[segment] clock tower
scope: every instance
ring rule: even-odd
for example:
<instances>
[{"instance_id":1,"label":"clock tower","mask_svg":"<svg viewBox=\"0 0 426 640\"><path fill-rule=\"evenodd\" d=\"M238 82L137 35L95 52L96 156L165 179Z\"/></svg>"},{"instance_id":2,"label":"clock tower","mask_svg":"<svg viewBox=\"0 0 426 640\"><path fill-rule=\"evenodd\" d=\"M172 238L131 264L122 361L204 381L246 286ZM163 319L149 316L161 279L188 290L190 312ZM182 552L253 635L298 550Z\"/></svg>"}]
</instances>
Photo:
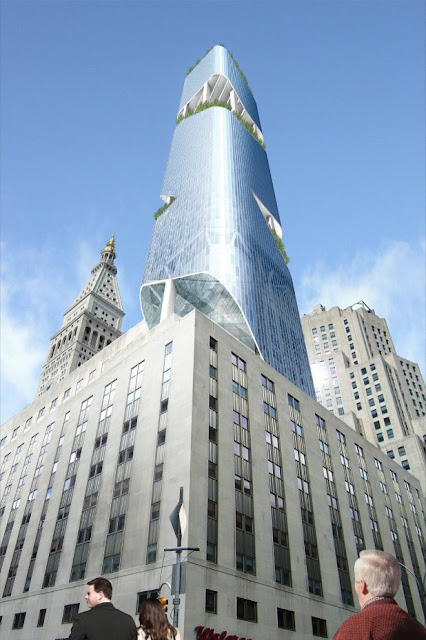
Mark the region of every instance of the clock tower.
<instances>
[{"instance_id":1,"label":"clock tower","mask_svg":"<svg viewBox=\"0 0 426 640\"><path fill-rule=\"evenodd\" d=\"M124 315L117 279L117 269L114 262L116 256L114 235L113 235L101 253L100 262L92 269L90 279L64 315L63 323L59 331L52 336L47 357L41 373L37 393L37 397L55 384L121 335L121 326Z\"/></svg>"}]
</instances>

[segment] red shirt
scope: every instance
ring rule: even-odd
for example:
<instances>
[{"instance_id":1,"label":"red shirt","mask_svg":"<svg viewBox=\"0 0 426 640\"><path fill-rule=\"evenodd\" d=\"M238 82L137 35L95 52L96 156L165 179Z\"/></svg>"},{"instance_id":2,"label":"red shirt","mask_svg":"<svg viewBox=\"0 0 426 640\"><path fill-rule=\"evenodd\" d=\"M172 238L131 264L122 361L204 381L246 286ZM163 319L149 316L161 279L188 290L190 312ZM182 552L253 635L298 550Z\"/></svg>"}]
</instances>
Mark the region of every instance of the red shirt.
<instances>
[{"instance_id":1,"label":"red shirt","mask_svg":"<svg viewBox=\"0 0 426 640\"><path fill-rule=\"evenodd\" d=\"M426 628L396 604L392 598L384 598L366 604L362 610L345 621L335 635L333 640L426 640Z\"/></svg>"}]
</instances>

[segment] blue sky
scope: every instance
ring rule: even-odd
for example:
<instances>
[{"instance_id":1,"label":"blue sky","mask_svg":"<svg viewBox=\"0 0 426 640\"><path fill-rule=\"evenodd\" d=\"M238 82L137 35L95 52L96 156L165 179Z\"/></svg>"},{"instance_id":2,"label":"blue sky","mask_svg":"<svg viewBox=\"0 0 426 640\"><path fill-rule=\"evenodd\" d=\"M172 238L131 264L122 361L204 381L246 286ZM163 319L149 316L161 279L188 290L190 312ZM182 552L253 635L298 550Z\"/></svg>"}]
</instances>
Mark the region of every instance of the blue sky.
<instances>
[{"instance_id":1,"label":"blue sky","mask_svg":"<svg viewBox=\"0 0 426 640\"><path fill-rule=\"evenodd\" d=\"M159 195L186 70L214 44L223 43L231 51L246 74L257 101L283 228L283 235L301 313L308 313L316 303L344 307L361 299L387 320L398 352L425 367L425 259L424 2L415 0L304 0L189 2L103 0L1 1L1 57L2 367L3 418L8 418L32 400L51 335L60 328L63 314L85 283L111 233L115 233L120 287L125 311L124 330L141 320L138 293Z\"/></svg>"}]
</instances>

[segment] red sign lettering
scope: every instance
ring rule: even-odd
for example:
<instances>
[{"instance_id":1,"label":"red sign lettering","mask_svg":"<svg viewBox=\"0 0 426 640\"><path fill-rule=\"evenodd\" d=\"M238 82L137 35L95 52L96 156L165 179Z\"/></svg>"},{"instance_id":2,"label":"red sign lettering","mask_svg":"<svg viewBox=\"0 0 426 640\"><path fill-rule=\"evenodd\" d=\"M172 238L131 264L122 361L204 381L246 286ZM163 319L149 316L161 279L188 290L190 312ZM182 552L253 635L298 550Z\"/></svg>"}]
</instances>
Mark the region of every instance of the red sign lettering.
<instances>
[{"instance_id":1,"label":"red sign lettering","mask_svg":"<svg viewBox=\"0 0 426 640\"><path fill-rule=\"evenodd\" d=\"M197 640L247 640L243 637L239 637L235 635L227 635L227 631L222 631L222 633L215 632L214 629L206 628L202 626L195 627L195 631L197 634ZM252 639L247 639L248 640Z\"/></svg>"}]
</instances>

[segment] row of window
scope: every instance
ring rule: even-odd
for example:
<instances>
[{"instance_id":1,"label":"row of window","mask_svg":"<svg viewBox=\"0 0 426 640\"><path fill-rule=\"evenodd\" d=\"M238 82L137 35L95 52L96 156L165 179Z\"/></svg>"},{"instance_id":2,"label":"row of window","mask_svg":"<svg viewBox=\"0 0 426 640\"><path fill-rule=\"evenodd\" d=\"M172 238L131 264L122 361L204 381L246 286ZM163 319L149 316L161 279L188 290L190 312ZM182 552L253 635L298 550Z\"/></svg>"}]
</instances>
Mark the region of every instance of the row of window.
<instances>
[{"instance_id":1,"label":"row of window","mask_svg":"<svg viewBox=\"0 0 426 640\"><path fill-rule=\"evenodd\" d=\"M257 614L257 602L242 598L236 598L236 619L257 623L258 619ZM277 608L277 627L285 630L296 631L296 623L295 612L287 609ZM65 605L63 611L61 624L71 624L75 619L79 611L79 603ZM311 616L313 637L314 636L327 638L327 624L326 620ZM208 613L217 614L217 591L210 590L206 590L205 601L205 611ZM21 629L25 626L26 612L19 612L14 615L12 627L13 630ZM142 603L147 597L157 597L159 590L137 593L137 607L136 612L137 614ZM48 609L44 608L39 610L37 623L37 627L43 627L45 623L47 610Z\"/></svg>"}]
</instances>

